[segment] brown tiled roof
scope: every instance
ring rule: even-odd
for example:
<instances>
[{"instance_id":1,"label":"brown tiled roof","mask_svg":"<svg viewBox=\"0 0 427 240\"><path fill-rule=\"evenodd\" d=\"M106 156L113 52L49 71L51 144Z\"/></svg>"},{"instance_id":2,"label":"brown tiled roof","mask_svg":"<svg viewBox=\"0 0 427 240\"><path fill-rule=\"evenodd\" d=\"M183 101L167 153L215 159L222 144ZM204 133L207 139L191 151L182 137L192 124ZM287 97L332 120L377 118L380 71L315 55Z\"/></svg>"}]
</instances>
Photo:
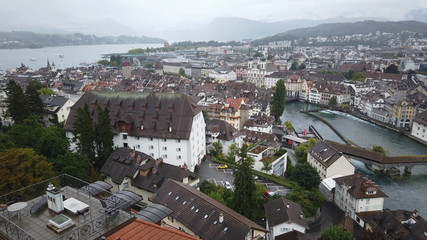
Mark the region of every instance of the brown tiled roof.
<instances>
[{"instance_id":1,"label":"brown tiled roof","mask_svg":"<svg viewBox=\"0 0 427 240\"><path fill-rule=\"evenodd\" d=\"M380 190L378 185L376 185L373 181L366 177L363 177L359 174L352 174L354 175L345 176L337 178L334 178L336 184L341 185L345 184L346 185L351 187L347 190L350 195L357 199L374 198L381 198L388 197L385 193ZM368 191L373 191L376 193L374 194L367 194Z\"/></svg>"},{"instance_id":2,"label":"brown tiled roof","mask_svg":"<svg viewBox=\"0 0 427 240\"><path fill-rule=\"evenodd\" d=\"M218 137L216 138L219 139L229 141L241 135L242 134L236 130L232 125L222 120L214 119L206 123L206 130L212 132L219 133Z\"/></svg>"},{"instance_id":3,"label":"brown tiled roof","mask_svg":"<svg viewBox=\"0 0 427 240\"><path fill-rule=\"evenodd\" d=\"M144 240L148 239L165 240L198 240L199 238L194 237L187 234L178 230L168 228L164 227L138 219L135 219L134 221L127 225L110 235L105 239L110 240L118 240L116 239L125 240Z\"/></svg>"},{"instance_id":4,"label":"brown tiled roof","mask_svg":"<svg viewBox=\"0 0 427 240\"><path fill-rule=\"evenodd\" d=\"M304 233L299 232L299 231L294 230L289 232L276 236L274 240L317 240L317 238L315 236Z\"/></svg>"},{"instance_id":5,"label":"brown tiled roof","mask_svg":"<svg viewBox=\"0 0 427 240\"><path fill-rule=\"evenodd\" d=\"M245 136L245 137L243 140L246 142L251 142L266 141L269 143L276 143L278 142L278 138L273 134L263 132L253 131L246 129L242 129L244 130L241 130Z\"/></svg>"},{"instance_id":6,"label":"brown tiled roof","mask_svg":"<svg viewBox=\"0 0 427 240\"><path fill-rule=\"evenodd\" d=\"M280 224L290 221L291 222L299 225L305 228L309 228L306 219L302 216L303 212L299 204L291 201L282 197L283 198L276 199L264 204L264 207L269 227L273 227Z\"/></svg>"},{"instance_id":7,"label":"brown tiled roof","mask_svg":"<svg viewBox=\"0 0 427 240\"><path fill-rule=\"evenodd\" d=\"M174 211L172 215L175 219L187 227L203 239L244 239L247 233L252 229L267 233L267 230L243 216L203 193L188 185L183 183L171 180L167 180L152 198L152 201L166 206ZM223 223L219 222L219 217L222 212L223 216Z\"/></svg>"},{"instance_id":8,"label":"brown tiled roof","mask_svg":"<svg viewBox=\"0 0 427 240\"><path fill-rule=\"evenodd\" d=\"M112 130L116 133L119 133L119 122L130 126L128 133L133 136L161 138L188 139L190 135L193 117L201 111L193 101L188 96L183 94L163 93L155 93L99 91L91 91L85 93L76 103L71 109L70 114L65 125L66 131L72 131L77 109L83 108L86 103L88 107L94 122L97 122L97 117L96 105L108 108L110 117Z\"/></svg>"}]
</instances>

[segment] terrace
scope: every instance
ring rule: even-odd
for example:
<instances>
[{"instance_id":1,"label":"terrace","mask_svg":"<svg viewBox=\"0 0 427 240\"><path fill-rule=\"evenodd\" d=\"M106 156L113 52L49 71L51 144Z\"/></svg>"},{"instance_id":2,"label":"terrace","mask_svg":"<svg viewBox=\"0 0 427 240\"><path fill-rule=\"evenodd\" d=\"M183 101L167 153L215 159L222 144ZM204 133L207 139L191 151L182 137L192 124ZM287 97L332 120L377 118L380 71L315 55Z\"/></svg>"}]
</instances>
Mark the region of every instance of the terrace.
<instances>
[{"instance_id":1,"label":"terrace","mask_svg":"<svg viewBox=\"0 0 427 240\"><path fill-rule=\"evenodd\" d=\"M123 191L113 194L107 190L112 187L103 182L98 182L90 184L68 175L64 174L59 176L2 196L0 198L3 208L0 208L0 238L3 236L9 239L41 240L48 239L95 239L101 237L110 231L134 218L132 213L129 208L142 199L140 196L128 191ZM61 205L57 202L65 201L61 209L56 212L52 206L56 202L52 201L51 192L62 194L56 200L57 207Z\"/></svg>"}]
</instances>

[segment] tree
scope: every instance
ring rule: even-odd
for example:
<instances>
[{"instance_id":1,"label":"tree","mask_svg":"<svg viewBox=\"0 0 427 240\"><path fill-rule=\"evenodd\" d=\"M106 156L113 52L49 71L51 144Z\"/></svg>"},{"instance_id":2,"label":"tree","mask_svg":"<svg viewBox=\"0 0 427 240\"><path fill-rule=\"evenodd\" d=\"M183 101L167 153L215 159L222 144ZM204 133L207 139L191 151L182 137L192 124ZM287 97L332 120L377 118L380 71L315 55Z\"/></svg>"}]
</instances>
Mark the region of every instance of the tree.
<instances>
[{"instance_id":1,"label":"tree","mask_svg":"<svg viewBox=\"0 0 427 240\"><path fill-rule=\"evenodd\" d=\"M245 216L250 219L255 219L258 205L256 208L253 204L256 200L256 188L252 173L252 167L254 160L247 154L249 148L246 144L241 147L239 154L239 159L237 165L238 172L235 175L234 183L235 187L233 202L234 209L239 213Z\"/></svg>"},{"instance_id":2,"label":"tree","mask_svg":"<svg viewBox=\"0 0 427 240\"><path fill-rule=\"evenodd\" d=\"M298 62L297 61L293 61L289 70L297 70L298 68Z\"/></svg>"},{"instance_id":3,"label":"tree","mask_svg":"<svg viewBox=\"0 0 427 240\"><path fill-rule=\"evenodd\" d=\"M50 88L42 87L44 88L40 88L40 89L36 91L41 95L46 95L50 96L53 95L57 95L57 93L51 89Z\"/></svg>"},{"instance_id":4,"label":"tree","mask_svg":"<svg viewBox=\"0 0 427 240\"><path fill-rule=\"evenodd\" d=\"M27 96L24 93L23 89L18 85L16 83L14 80L10 80L5 90L6 94L7 97L5 101L6 109L6 116L11 118L15 123L20 123L30 115L30 110Z\"/></svg>"},{"instance_id":5,"label":"tree","mask_svg":"<svg viewBox=\"0 0 427 240\"><path fill-rule=\"evenodd\" d=\"M263 166L261 170L267 172L269 172L272 168L272 163L269 161L263 161Z\"/></svg>"},{"instance_id":6,"label":"tree","mask_svg":"<svg viewBox=\"0 0 427 240\"><path fill-rule=\"evenodd\" d=\"M53 163L54 169L57 174L61 174L65 173L88 182L92 166L91 162L88 158L77 153L69 152L71 151L66 151L65 154L56 157L49 161Z\"/></svg>"},{"instance_id":7,"label":"tree","mask_svg":"<svg viewBox=\"0 0 427 240\"><path fill-rule=\"evenodd\" d=\"M348 72L344 73L344 77L348 79L349 80L351 80L352 79L355 72L353 71L355 70L350 69Z\"/></svg>"},{"instance_id":8,"label":"tree","mask_svg":"<svg viewBox=\"0 0 427 240\"><path fill-rule=\"evenodd\" d=\"M78 108L76 112L75 120L73 126L73 133L74 137L73 140L77 146L78 153L87 157L92 161L94 160L95 156L95 146L94 148L95 140L95 133L91 115L88 107L86 103L83 108Z\"/></svg>"},{"instance_id":9,"label":"tree","mask_svg":"<svg viewBox=\"0 0 427 240\"><path fill-rule=\"evenodd\" d=\"M237 155L239 151L239 149L237 143L233 143L233 144L229 146L229 148L228 153L226 157L228 161L233 162L237 161L235 159L235 158Z\"/></svg>"},{"instance_id":10,"label":"tree","mask_svg":"<svg viewBox=\"0 0 427 240\"><path fill-rule=\"evenodd\" d=\"M43 132L37 141L35 149L40 154L50 159L55 158L64 154L69 150L69 141L65 134L65 131L62 125L59 124L44 128Z\"/></svg>"},{"instance_id":11,"label":"tree","mask_svg":"<svg viewBox=\"0 0 427 240\"><path fill-rule=\"evenodd\" d=\"M180 68L179 71L179 75L181 76L185 76L185 72L184 68Z\"/></svg>"},{"instance_id":12,"label":"tree","mask_svg":"<svg viewBox=\"0 0 427 240\"><path fill-rule=\"evenodd\" d=\"M276 122L280 122L280 116L282 115L285 108L286 100L286 88L283 80L279 80L276 84L276 86L275 90L273 94L272 105L272 113L274 117Z\"/></svg>"},{"instance_id":13,"label":"tree","mask_svg":"<svg viewBox=\"0 0 427 240\"><path fill-rule=\"evenodd\" d=\"M286 195L286 198L299 204L300 204L301 207L305 216L308 217L313 217L317 215L318 210L323 204L325 200L325 198L321 192L320 193L319 189L305 190L299 186L297 186L293 188L291 192Z\"/></svg>"},{"instance_id":14,"label":"tree","mask_svg":"<svg viewBox=\"0 0 427 240\"><path fill-rule=\"evenodd\" d=\"M29 117L20 123L16 123L11 127L7 133L10 138L14 143L17 147L26 148L30 148L37 149L37 143L44 132L44 128L43 124L38 121L37 117L33 115Z\"/></svg>"},{"instance_id":15,"label":"tree","mask_svg":"<svg viewBox=\"0 0 427 240\"><path fill-rule=\"evenodd\" d=\"M214 142L212 145L212 147L210 151L209 152L210 155L214 158L216 158L223 154L223 147L221 143L219 142Z\"/></svg>"},{"instance_id":16,"label":"tree","mask_svg":"<svg viewBox=\"0 0 427 240\"><path fill-rule=\"evenodd\" d=\"M104 164L107 159L113 151L113 144L114 146L113 139L114 135L111 129L110 123L111 121L109 114L109 112L107 108L102 109L100 106L97 106L98 122L94 129L95 135L96 152L97 156L94 165L95 169L100 170Z\"/></svg>"},{"instance_id":17,"label":"tree","mask_svg":"<svg viewBox=\"0 0 427 240\"><path fill-rule=\"evenodd\" d=\"M309 190L313 188L317 188L321 181L321 179L316 169L311 166L311 165L307 163L303 163L301 164L297 164L289 176L290 180L297 182L299 185L305 189Z\"/></svg>"},{"instance_id":18,"label":"tree","mask_svg":"<svg viewBox=\"0 0 427 240\"><path fill-rule=\"evenodd\" d=\"M365 73L363 72L358 72L354 73L350 79L354 81L358 81L362 82L362 81L364 82L365 81L367 77Z\"/></svg>"},{"instance_id":19,"label":"tree","mask_svg":"<svg viewBox=\"0 0 427 240\"><path fill-rule=\"evenodd\" d=\"M311 137L307 143L302 143L297 146L294 153L296 158L298 162L302 163L307 161L307 155L308 151L312 148L317 141L316 139L312 138Z\"/></svg>"},{"instance_id":20,"label":"tree","mask_svg":"<svg viewBox=\"0 0 427 240\"><path fill-rule=\"evenodd\" d=\"M383 146L379 145L374 145L372 149L373 151L381 154L385 156L387 153L385 149L384 150Z\"/></svg>"},{"instance_id":21,"label":"tree","mask_svg":"<svg viewBox=\"0 0 427 240\"><path fill-rule=\"evenodd\" d=\"M336 96L332 96L330 100L329 101L329 106L335 107L337 104L337 97Z\"/></svg>"},{"instance_id":22,"label":"tree","mask_svg":"<svg viewBox=\"0 0 427 240\"><path fill-rule=\"evenodd\" d=\"M384 73L392 73L397 74L399 73L398 68L398 66L394 65L396 64L392 64L388 66L384 71Z\"/></svg>"},{"instance_id":23,"label":"tree","mask_svg":"<svg viewBox=\"0 0 427 240\"><path fill-rule=\"evenodd\" d=\"M37 91L44 87L39 81L35 80L30 80L32 81L29 81L25 91L26 96L28 97L28 101L30 112L30 113L39 117L40 118L42 117L44 109L44 106L42 101L40 97L40 93Z\"/></svg>"},{"instance_id":24,"label":"tree","mask_svg":"<svg viewBox=\"0 0 427 240\"><path fill-rule=\"evenodd\" d=\"M295 130L291 122L289 121L285 121L285 124L284 122L287 132L289 133L293 133Z\"/></svg>"},{"instance_id":25,"label":"tree","mask_svg":"<svg viewBox=\"0 0 427 240\"><path fill-rule=\"evenodd\" d=\"M306 67L305 63L301 63L298 68L300 70L302 70L306 68Z\"/></svg>"},{"instance_id":26,"label":"tree","mask_svg":"<svg viewBox=\"0 0 427 240\"><path fill-rule=\"evenodd\" d=\"M0 176L2 176L2 180L0 182L0 195L2 195L31 185L52 177L55 175L52 164L48 162L44 156L37 155L34 150L26 148L13 148L1 153L0 154Z\"/></svg>"},{"instance_id":27,"label":"tree","mask_svg":"<svg viewBox=\"0 0 427 240\"><path fill-rule=\"evenodd\" d=\"M347 232L344 230L342 225L332 225L328 227L322 232L321 237L322 240L353 240L355 239L352 235L351 233Z\"/></svg>"}]
</instances>

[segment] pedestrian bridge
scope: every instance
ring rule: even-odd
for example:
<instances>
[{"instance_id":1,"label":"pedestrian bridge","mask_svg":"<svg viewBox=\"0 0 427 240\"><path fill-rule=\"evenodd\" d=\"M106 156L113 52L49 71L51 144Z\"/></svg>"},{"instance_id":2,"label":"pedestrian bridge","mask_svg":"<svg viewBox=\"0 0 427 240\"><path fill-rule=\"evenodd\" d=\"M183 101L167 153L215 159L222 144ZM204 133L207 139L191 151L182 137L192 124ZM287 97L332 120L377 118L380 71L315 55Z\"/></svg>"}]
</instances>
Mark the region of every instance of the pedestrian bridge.
<instances>
[{"instance_id":1,"label":"pedestrian bridge","mask_svg":"<svg viewBox=\"0 0 427 240\"><path fill-rule=\"evenodd\" d=\"M412 168L413 167L419 165L427 165L427 155L405 156L385 156L382 154L373 151L358 147L342 144L329 140L325 140L325 142L340 152L352 159L360 161L366 164L369 168L383 172L384 171L386 172L391 169L397 169L400 167L404 167L404 172L410 173Z\"/></svg>"}]
</instances>

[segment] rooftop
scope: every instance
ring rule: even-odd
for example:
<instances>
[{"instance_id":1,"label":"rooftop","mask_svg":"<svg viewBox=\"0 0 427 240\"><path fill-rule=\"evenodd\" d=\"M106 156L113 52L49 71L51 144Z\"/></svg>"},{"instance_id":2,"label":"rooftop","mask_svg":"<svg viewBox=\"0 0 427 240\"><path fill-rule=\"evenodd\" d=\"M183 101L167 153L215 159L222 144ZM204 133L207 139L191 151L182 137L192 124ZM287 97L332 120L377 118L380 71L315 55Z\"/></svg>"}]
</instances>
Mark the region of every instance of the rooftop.
<instances>
[{"instance_id":1,"label":"rooftop","mask_svg":"<svg viewBox=\"0 0 427 240\"><path fill-rule=\"evenodd\" d=\"M0 235L6 236L10 239L30 239L34 240L55 239L94 239L101 236L132 219L133 217L129 208L132 203L126 197L133 197L133 194L120 196L107 191L97 192L95 196L86 190L90 184L68 175L64 174L59 176L2 196L0 196L0 203L9 205L9 210L5 209L0 212ZM49 184L52 184L57 192L62 191L63 196L62 199L69 199L74 201L71 203L78 202L78 207L82 206L86 209L76 210L68 208L58 213L48 208L48 201L46 197L46 190ZM58 232L47 226L51 219L62 214L70 219L75 223L66 230ZM17 211L10 208L13 203L19 203L23 208ZM102 205L100 199L108 202L108 208Z\"/></svg>"}]
</instances>

